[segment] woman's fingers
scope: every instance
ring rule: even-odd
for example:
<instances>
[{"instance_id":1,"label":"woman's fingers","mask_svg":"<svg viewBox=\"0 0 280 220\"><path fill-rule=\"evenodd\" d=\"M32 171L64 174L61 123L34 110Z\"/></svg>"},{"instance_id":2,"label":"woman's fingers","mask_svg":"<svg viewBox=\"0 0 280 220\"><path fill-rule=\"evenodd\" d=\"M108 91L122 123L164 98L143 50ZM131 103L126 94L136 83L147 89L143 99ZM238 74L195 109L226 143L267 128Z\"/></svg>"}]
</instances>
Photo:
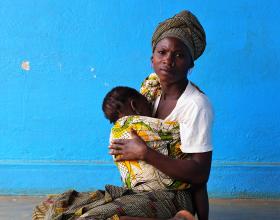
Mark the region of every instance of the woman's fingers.
<instances>
[{"instance_id":1,"label":"woman's fingers","mask_svg":"<svg viewBox=\"0 0 280 220\"><path fill-rule=\"evenodd\" d=\"M112 139L111 146L112 144L123 145L127 143L127 139L114 139L113 141Z\"/></svg>"},{"instance_id":2,"label":"woman's fingers","mask_svg":"<svg viewBox=\"0 0 280 220\"><path fill-rule=\"evenodd\" d=\"M123 150L121 149L111 149L109 152L109 154L118 156L116 155L122 155L123 154Z\"/></svg>"},{"instance_id":3,"label":"woman's fingers","mask_svg":"<svg viewBox=\"0 0 280 220\"><path fill-rule=\"evenodd\" d=\"M123 140L118 139L114 141L112 141L112 142L109 146L108 148L110 149L109 152L110 155L117 156L115 159L116 162L120 157L121 155L121 158L124 152L123 151L123 144L124 146Z\"/></svg>"},{"instance_id":4,"label":"woman's fingers","mask_svg":"<svg viewBox=\"0 0 280 220\"><path fill-rule=\"evenodd\" d=\"M147 146L145 142L140 138L134 130L131 130L131 138L129 139L118 139L112 140L111 145L110 143L109 150L110 148L109 154L117 156L122 154L122 157L116 157L115 161L134 160L142 160L144 159L147 152Z\"/></svg>"},{"instance_id":5,"label":"woman's fingers","mask_svg":"<svg viewBox=\"0 0 280 220\"><path fill-rule=\"evenodd\" d=\"M131 129L130 133L133 140L134 139L136 141L145 142L143 140L134 129Z\"/></svg>"},{"instance_id":6,"label":"woman's fingers","mask_svg":"<svg viewBox=\"0 0 280 220\"><path fill-rule=\"evenodd\" d=\"M126 160L124 156L122 155L118 155L114 160L115 162L119 162L124 161Z\"/></svg>"},{"instance_id":7,"label":"woman's fingers","mask_svg":"<svg viewBox=\"0 0 280 220\"><path fill-rule=\"evenodd\" d=\"M138 138L136 137L140 138L139 137L137 133L134 129L131 129L130 133L131 133L132 138Z\"/></svg>"},{"instance_id":8,"label":"woman's fingers","mask_svg":"<svg viewBox=\"0 0 280 220\"><path fill-rule=\"evenodd\" d=\"M124 151L122 146L115 144L111 144L109 147L110 150L109 153L110 154L114 156L114 161L117 162L118 162L126 160L126 159L123 154L124 154Z\"/></svg>"},{"instance_id":9,"label":"woman's fingers","mask_svg":"<svg viewBox=\"0 0 280 220\"><path fill-rule=\"evenodd\" d=\"M124 147L124 145L112 143L109 145L109 149L120 150L122 150Z\"/></svg>"}]
</instances>

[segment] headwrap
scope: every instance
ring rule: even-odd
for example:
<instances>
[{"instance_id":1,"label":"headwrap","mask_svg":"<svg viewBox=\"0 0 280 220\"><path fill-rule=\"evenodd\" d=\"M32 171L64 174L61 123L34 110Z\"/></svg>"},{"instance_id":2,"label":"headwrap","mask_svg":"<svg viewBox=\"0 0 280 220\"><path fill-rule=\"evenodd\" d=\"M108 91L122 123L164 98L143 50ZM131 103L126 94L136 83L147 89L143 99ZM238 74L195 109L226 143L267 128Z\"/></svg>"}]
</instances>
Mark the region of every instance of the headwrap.
<instances>
[{"instance_id":1,"label":"headwrap","mask_svg":"<svg viewBox=\"0 0 280 220\"><path fill-rule=\"evenodd\" d=\"M166 20L160 23L157 27L153 35L152 40L152 47L153 52L158 42L164 38L169 37L173 37L178 39L182 41L188 48L193 60L196 60L203 52L205 48L206 44L206 37L205 32L202 26L196 17L190 12L185 10Z\"/></svg>"}]
</instances>

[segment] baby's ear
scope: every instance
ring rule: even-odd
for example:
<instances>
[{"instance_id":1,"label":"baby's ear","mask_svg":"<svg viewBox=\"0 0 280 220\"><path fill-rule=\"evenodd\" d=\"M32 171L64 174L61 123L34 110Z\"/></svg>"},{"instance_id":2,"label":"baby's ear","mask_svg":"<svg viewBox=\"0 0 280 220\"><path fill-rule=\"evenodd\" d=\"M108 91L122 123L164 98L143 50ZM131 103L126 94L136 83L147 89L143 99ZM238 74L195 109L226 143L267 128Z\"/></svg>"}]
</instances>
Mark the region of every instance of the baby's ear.
<instances>
[{"instance_id":1,"label":"baby's ear","mask_svg":"<svg viewBox=\"0 0 280 220\"><path fill-rule=\"evenodd\" d=\"M153 54L150 59L151 61L151 68L153 69L154 68L153 63Z\"/></svg>"},{"instance_id":2,"label":"baby's ear","mask_svg":"<svg viewBox=\"0 0 280 220\"><path fill-rule=\"evenodd\" d=\"M139 115L140 114L137 110L137 108L135 100L132 99L130 102L130 105L135 114Z\"/></svg>"}]
</instances>

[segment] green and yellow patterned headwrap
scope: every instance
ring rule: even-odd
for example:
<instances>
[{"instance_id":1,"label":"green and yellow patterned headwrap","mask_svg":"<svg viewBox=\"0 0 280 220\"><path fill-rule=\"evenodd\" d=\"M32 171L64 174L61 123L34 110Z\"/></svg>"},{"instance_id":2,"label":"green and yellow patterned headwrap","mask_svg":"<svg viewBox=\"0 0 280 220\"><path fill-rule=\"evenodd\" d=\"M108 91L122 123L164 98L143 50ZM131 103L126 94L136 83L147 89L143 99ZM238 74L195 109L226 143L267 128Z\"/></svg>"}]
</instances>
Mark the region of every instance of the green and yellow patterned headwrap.
<instances>
[{"instance_id":1,"label":"green and yellow patterned headwrap","mask_svg":"<svg viewBox=\"0 0 280 220\"><path fill-rule=\"evenodd\" d=\"M169 37L173 37L178 39L182 41L188 48L193 59L196 60L202 54L205 49L206 45L206 37L205 32L202 26L196 17L189 11L185 10L177 14L173 17L166 20L160 23L157 27L153 35L152 40L152 47L153 52L158 42L164 38Z\"/></svg>"}]
</instances>

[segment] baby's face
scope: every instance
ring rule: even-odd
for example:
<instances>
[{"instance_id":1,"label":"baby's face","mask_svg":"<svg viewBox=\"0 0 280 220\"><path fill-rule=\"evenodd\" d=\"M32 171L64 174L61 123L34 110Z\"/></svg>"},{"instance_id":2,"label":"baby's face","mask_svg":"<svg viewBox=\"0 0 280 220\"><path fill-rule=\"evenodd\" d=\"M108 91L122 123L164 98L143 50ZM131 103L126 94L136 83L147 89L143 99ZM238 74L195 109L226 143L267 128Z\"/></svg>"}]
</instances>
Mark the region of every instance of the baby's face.
<instances>
[{"instance_id":1,"label":"baby's face","mask_svg":"<svg viewBox=\"0 0 280 220\"><path fill-rule=\"evenodd\" d=\"M138 115L152 117L152 106L147 100L144 96L140 96L138 97L132 101L130 100L126 102L126 103L119 112L119 118L126 116L134 115Z\"/></svg>"}]
</instances>

